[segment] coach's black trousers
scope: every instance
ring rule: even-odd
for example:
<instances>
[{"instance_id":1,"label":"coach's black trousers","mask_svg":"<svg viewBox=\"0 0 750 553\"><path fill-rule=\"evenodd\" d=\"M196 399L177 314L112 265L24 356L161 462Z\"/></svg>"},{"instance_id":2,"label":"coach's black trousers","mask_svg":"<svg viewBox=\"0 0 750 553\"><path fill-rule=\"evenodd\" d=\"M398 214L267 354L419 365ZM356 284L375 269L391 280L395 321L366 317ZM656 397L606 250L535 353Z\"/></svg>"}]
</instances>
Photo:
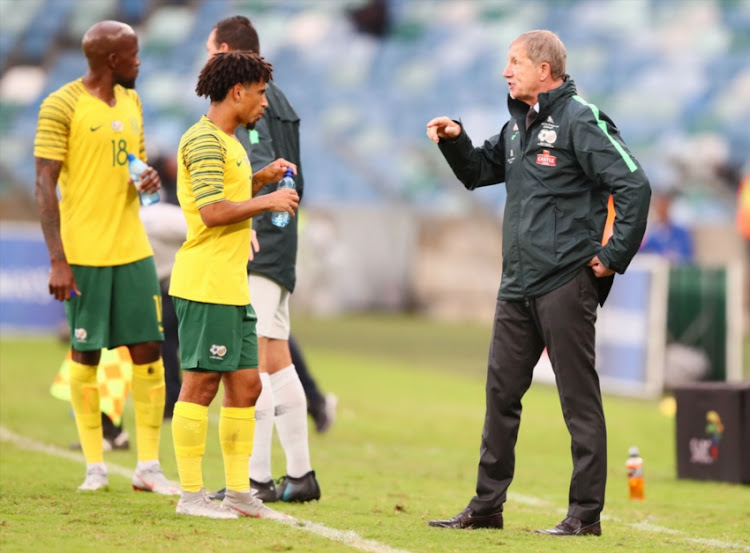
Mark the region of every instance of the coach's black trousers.
<instances>
[{"instance_id":1,"label":"coach's black trousers","mask_svg":"<svg viewBox=\"0 0 750 553\"><path fill-rule=\"evenodd\" d=\"M574 468L570 485L568 515L587 521L598 520L603 507L607 472L606 431L598 376L595 370L595 325L598 300L598 290L596 278L588 267L584 267L573 280L544 296L520 302L497 301L492 340L490 345L486 386L486 412L481 444L476 493L469 506L479 515L501 511L514 473L516 444L522 407L521 400L531 383L533 369L546 346L553 368L565 422L571 436L571 450Z\"/></svg>"}]
</instances>

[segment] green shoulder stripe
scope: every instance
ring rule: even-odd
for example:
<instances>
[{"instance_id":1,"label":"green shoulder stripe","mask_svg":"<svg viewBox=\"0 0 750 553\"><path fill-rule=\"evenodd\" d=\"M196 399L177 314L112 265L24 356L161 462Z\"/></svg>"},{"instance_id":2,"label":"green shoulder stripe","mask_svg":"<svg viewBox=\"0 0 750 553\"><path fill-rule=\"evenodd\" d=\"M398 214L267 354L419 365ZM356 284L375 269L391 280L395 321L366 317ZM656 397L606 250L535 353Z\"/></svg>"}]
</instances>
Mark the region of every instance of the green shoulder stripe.
<instances>
[{"instance_id":1,"label":"green shoulder stripe","mask_svg":"<svg viewBox=\"0 0 750 553\"><path fill-rule=\"evenodd\" d=\"M597 122L597 126L601 129L622 157L630 171L633 172L637 170L637 166L630 156L625 150L620 143L615 140L608 132L606 123L599 119L599 109L593 104L589 104L581 97L575 94L573 98L580 103L590 108L595 116Z\"/></svg>"}]
</instances>

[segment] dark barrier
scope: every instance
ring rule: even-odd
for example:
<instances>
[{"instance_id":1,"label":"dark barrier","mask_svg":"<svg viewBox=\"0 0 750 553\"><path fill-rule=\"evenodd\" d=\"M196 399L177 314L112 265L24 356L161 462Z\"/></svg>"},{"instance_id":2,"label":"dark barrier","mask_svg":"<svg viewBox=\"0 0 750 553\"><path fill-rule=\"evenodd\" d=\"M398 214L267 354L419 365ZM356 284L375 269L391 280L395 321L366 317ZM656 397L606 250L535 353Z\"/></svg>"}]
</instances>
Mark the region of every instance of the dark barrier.
<instances>
[{"instance_id":1,"label":"dark barrier","mask_svg":"<svg viewBox=\"0 0 750 553\"><path fill-rule=\"evenodd\" d=\"M713 381L724 381L727 377L727 272L725 268L690 266L671 266L669 276L668 315L667 327L668 331L668 342L674 341L706 353L710 362L709 374L703 379Z\"/></svg>"},{"instance_id":2,"label":"dark barrier","mask_svg":"<svg viewBox=\"0 0 750 553\"><path fill-rule=\"evenodd\" d=\"M680 386L674 390L676 402L677 473L679 478L720 481L750 484L750 383L725 383L705 382Z\"/></svg>"}]
</instances>

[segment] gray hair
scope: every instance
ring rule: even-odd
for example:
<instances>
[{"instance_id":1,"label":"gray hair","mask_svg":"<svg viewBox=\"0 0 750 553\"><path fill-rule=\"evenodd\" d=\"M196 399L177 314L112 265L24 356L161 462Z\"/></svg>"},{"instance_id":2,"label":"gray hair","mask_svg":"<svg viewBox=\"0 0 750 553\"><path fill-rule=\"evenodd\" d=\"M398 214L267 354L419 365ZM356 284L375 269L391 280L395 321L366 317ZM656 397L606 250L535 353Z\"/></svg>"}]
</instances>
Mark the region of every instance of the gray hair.
<instances>
[{"instance_id":1,"label":"gray hair","mask_svg":"<svg viewBox=\"0 0 750 553\"><path fill-rule=\"evenodd\" d=\"M545 62L549 64L552 78L556 80L564 79L566 72L566 63L567 55L565 46L556 34L548 30L533 30L522 34L513 41L513 43L523 43L526 48L526 54L535 66Z\"/></svg>"}]
</instances>

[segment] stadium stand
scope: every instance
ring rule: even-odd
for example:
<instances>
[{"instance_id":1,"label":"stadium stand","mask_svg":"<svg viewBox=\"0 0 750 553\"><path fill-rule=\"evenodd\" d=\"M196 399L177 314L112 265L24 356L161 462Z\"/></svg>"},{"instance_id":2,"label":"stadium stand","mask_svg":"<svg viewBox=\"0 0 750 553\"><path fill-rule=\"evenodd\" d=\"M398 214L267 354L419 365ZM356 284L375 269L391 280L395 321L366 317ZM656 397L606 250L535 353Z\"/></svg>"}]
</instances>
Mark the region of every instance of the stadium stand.
<instances>
[{"instance_id":1,"label":"stadium stand","mask_svg":"<svg viewBox=\"0 0 750 553\"><path fill-rule=\"evenodd\" d=\"M750 149L750 107L742 99L750 98L750 3L737 0L705 0L698 2L643 0L600 2L585 0L506 2L415 0L389 1L384 37L358 30L351 12L367 3L356 0L329 2L278 0L197 0L189 2L162 0L0 0L0 126L0 157L2 186L34 190L32 146L39 104L46 94L83 73L85 63L80 51L80 37L93 22L111 17L132 23L141 38L141 74L137 85L144 102L147 138L158 153L174 152L180 136L207 104L193 93L199 70L205 61L205 40L216 20L235 13L249 14L260 31L265 57L275 65L275 76L303 118L302 146L306 175L315 185L306 194L307 205L407 203L423 209L461 211L469 200L499 210L505 197L501 186L477 193L470 200L457 194L454 180L423 133L426 121L439 113L460 117L475 140L497 133L507 114L504 104L506 84L502 74L508 42L523 30L548 27L558 33L569 48L569 69L585 98L605 108L619 124L628 143L646 166L665 163L665 152L680 151L689 159L696 135L709 133L723 144L720 162L742 166ZM704 211L726 217L725 207ZM34 77L41 85L26 85Z\"/></svg>"}]
</instances>

